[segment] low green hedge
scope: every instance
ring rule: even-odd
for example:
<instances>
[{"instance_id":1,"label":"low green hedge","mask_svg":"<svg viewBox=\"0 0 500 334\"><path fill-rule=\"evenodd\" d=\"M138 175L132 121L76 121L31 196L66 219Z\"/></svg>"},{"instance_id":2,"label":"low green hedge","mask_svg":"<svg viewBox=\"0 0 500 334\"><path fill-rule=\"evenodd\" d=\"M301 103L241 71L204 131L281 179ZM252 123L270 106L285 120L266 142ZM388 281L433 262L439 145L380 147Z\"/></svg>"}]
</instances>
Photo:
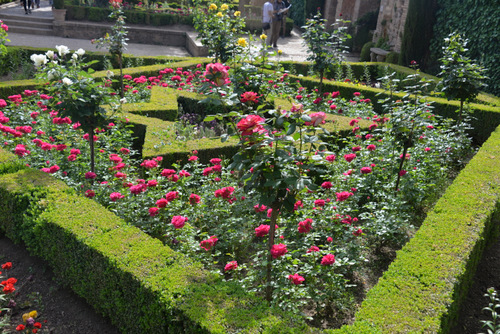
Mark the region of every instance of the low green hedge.
<instances>
[{"instance_id":1,"label":"low green hedge","mask_svg":"<svg viewBox=\"0 0 500 334\"><path fill-rule=\"evenodd\" d=\"M403 249L398 252L396 258L375 287L371 289L356 316L355 325L344 327L340 330L327 331L331 333L355 333L358 324L371 324L374 329L362 333L448 333L457 319L459 309L466 296L485 246L497 237L500 220L500 127L498 127L448 189L429 214L419 230Z\"/></svg>"},{"instance_id":2,"label":"low green hedge","mask_svg":"<svg viewBox=\"0 0 500 334\"><path fill-rule=\"evenodd\" d=\"M136 228L128 225L109 211L95 202L77 194L61 182L42 172L33 170L22 170L15 173L0 175L0 198L3 204L1 209L0 228L10 238L18 242L22 240L30 252L48 261L57 276L99 312L107 316L124 333L224 333L228 330L235 331L276 333L311 332L305 324L276 309L269 309L263 300L248 294L233 284L223 282L216 276L202 269L200 265L146 235ZM0 157L6 153L0 150Z\"/></svg>"}]
</instances>

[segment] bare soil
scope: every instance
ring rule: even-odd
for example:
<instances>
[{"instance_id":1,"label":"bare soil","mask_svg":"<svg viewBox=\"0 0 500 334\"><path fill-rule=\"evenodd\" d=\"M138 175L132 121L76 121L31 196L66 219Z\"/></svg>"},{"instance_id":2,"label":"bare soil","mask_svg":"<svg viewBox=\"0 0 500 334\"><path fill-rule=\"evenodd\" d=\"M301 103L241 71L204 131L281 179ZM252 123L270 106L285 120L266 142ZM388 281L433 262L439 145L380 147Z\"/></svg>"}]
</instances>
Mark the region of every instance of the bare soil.
<instances>
[{"instance_id":1,"label":"bare soil","mask_svg":"<svg viewBox=\"0 0 500 334\"><path fill-rule=\"evenodd\" d=\"M98 314L88 305L84 299L76 295L68 288L62 286L44 261L29 255L24 246L13 244L7 237L0 237L0 263L12 262L13 266L11 270L1 270L4 277L12 277L17 278L16 291L11 295L17 305L12 309L10 325L4 329L0 329L0 333L20 333L15 330L16 326L22 323L22 314L35 310L40 314L36 320L42 323L42 329L37 333L42 334L74 334L79 333L94 334L120 334L119 330L111 324L109 320Z\"/></svg>"}]
</instances>

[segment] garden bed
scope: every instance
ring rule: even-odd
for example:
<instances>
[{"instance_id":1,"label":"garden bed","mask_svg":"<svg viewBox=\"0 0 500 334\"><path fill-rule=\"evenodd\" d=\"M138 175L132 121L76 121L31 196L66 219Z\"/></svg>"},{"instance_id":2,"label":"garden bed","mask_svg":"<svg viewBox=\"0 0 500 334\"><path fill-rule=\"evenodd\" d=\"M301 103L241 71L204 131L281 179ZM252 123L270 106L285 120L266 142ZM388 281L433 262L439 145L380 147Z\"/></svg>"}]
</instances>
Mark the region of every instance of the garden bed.
<instances>
[{"instance_id":1,"label":"garden bed","mask_svg":"<svg viewBox=\"0 0 500 334\"><path fill-rule=\"evenodd\" d=\"M202 270L196 262L147 237L88 199L83 198L68 188L39 172L26 169L5 153L6 164L1 165L5 173L0 182L7 195L5 199L12 210L6 212L5 228L9 236L17 240L23 240L32 251L38 252L57 267L56 271L73 284L73 288L83 295L103 312L109 314L119 308L124 318L112 319L130 332L151 331L153 327L160 332L166 327L195 332L225 332L240 329L250 331L260 328L265 332L274 332L287 322L289 332L306 332L315 331L299 320L292 322L293 316L274 309L262 312L267 308L262 300L237 288L232 282L223 282L214 275ZM479 218L472 228L478 235L470 238L479 238L483 229L488 229L490 221L497 211L498 195L495 190L498 175L491 169L498 165L497 155L498 139L494 135L483 146L480 152L465 169L439 202L428 220L413 240L399 254L398 259L405 255L413 257L413 246L420 260L425 261L424 253L429 252L434 261L433 248L441 253L451 245L456 253L462 254L463 240L449 237L439 241L438 245L430 247L413 244L421 238L428 241L427 233L433 237L438 235L435 230L428 232L429 228L445 229L440 224L450 224L444 218L432 216L446 212L448 203L455 202L463 184L474 178L476 171L483 168L481 176L491 172L490 182L477 189L482 205L471 203L469 207L484 210L486 218ZM430 284L443 300L434 299L434 309L449 312L442 305L451 300L448 294L455 279L449 278L451 285L437 283L451 268L444 266L430 270L425 262L421 269L407 268L408 262L401 263L396 260L382 280L396 277L390 269L395 267L397 272L415 272L418 282L412 281L411 298L423 298L415 288L422 279L426 286ZM370 318L370 306L378 292L370 292L353 326L357 330L382 326ZM449 319L436 312L424 325L431 330L448 325L453 319L453 309ZM158 120L138 119L137 124L142 123L147 127L162 126ZM74 217L73 207L88 207L88 212L80 217ZM113 289L110 281L130 287L136 292L131 294L125 289ZM156 301L150 314L143 313L141 307L152 300ZM69 256L58 263L53 263L53 256L66 252ZM417 325L408 320L398 320L405 329ZM470 257L477 258L481 252L481 246L473 247L466 245L475 250ZM103 286L101 291L89 292L89 284ZM134 323L126 321L132 314L129 306L134 304ZM385 307L384 327L392 307ZM160 316L164 322L153 326L153 318ZM458 258L468 270L473 270L473 264L465 266L466 259ZM459 278L460 286L466 286L469 280ZM48 242L52 245L49 250L39 245ZM350 120L347 130L360 120ZM221 305L215 311L206 305ZM475 197L469 192L466 199L472 201ZM460 228L459 222L454 215L452 219ZM491 194L491 199L485 202L486 194ZM168 105L155 110L170 109ZM93 268L93 273L86 273L89 267ZM430 273L437 276L424 279ZM26 211L30 214L24 216L19 213ZM447 257L445 262L455 264ZM405 278L398 278L398 282L404 282ZM377 309L376 314L380 317L381 311ZM38 198L29 202L26 198ZM405 317L414 311L408 310ZM233 320L235 313L240 315ZM191 148L186 147L187 154ZM489 160L484 157L494 157Z\"/></svg>"}]
</instances>

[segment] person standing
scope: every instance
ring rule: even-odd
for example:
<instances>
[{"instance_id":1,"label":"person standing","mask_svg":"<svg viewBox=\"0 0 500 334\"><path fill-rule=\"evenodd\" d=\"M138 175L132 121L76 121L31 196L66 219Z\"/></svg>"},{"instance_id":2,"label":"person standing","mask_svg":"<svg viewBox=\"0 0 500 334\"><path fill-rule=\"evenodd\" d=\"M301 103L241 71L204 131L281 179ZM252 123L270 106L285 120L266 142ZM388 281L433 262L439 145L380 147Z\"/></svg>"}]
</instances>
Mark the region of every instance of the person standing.
<instances>
[{"instance_id":1,"label":"person standing","mask_svg":"<svg viewBox=\"0 0 500 334\"><path fill-rule=\"evenodd\" d=\"M282 28L280 36L282 37L286 37L286 19L288 15L288 10L283 13L282 24ZM283 0L283 2L285 6L287 9L291 7L290 2L286 0Z\"/></svg>"},{"instance_id":2,"label":"person standing","mask_svg":"<svg viewBox=\"0 0 500 334\"><path fill-rule=\"evenodd\" d=\"M277 42L281 28L282 23L283 15L286 10L285 4L284 4L282 0L275 0L274 4L273 5L273 15L271 27L271 39L269 44L272 45L273 48L277 48Z\"/></svg>"},{"instance_id":3,"label":"person standing","mask_svg":"<svg viewBox=\"0 0 500 334\"><path fill-rule=\"evenodd\" d=\"M23 5L25 10L25 14L31 14L32 0L22 0Z\"/></svg>"},{"instance_id":4,"label":"person standing","mask_svg":"<svg viewBox=\"0 0 500 334\"><path fill-rule=\"evenodd\" d=\"M267 41L268 46L271 39L270 31L271 33L271 26L273 14L273 5L270 1L266 1L263 6L262 24L263 34L267 35L268 36Z\"/></svg>"}]
</instances>

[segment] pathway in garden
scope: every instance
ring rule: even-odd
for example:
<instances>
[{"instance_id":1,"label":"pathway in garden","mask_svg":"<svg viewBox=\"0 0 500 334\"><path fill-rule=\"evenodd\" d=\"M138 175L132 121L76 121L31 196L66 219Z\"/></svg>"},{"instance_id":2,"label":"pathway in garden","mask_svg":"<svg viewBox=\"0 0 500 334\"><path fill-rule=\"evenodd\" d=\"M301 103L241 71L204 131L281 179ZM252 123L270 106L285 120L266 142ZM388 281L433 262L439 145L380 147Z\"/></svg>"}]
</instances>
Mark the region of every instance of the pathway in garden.
<instances>
[{"instance_id":1,"label":"pathway in garden","mask_svg":"<svg viewBox=\"0 0 500 334\"><path fill-rule=\"evenodd\" d=\"M29 46L49 48L53 48L57 45L66 45L72 50L82 48L88 51L97 51L96 46L91 44L90 40L69 38L35 34L10 32L7 37L11 40L6 45L21 46ZM294 28L290 37L282 38L278 39L278 46L284 53L279 57L282 60L305 61L307 57L307 50L303 43L300 31ZM141 56L191 56L185 48L161 45L157 45L133 43L128 43L126 53ZM25 17L24 10L19 1L15 1L0 6L0 19L2 19L3 14L18 15L20 21ZM48 18L53 18L51 6L47 0L40 0L40 8L35 8L29 16L33 17ZM359 54L347 54L347 61L359 61ZM66 21L66 24L71 24L71 21ZM260 40L255 43L260 45ZM5 24L9 25L8 19Z\"/></svg>"}]
</instances>

